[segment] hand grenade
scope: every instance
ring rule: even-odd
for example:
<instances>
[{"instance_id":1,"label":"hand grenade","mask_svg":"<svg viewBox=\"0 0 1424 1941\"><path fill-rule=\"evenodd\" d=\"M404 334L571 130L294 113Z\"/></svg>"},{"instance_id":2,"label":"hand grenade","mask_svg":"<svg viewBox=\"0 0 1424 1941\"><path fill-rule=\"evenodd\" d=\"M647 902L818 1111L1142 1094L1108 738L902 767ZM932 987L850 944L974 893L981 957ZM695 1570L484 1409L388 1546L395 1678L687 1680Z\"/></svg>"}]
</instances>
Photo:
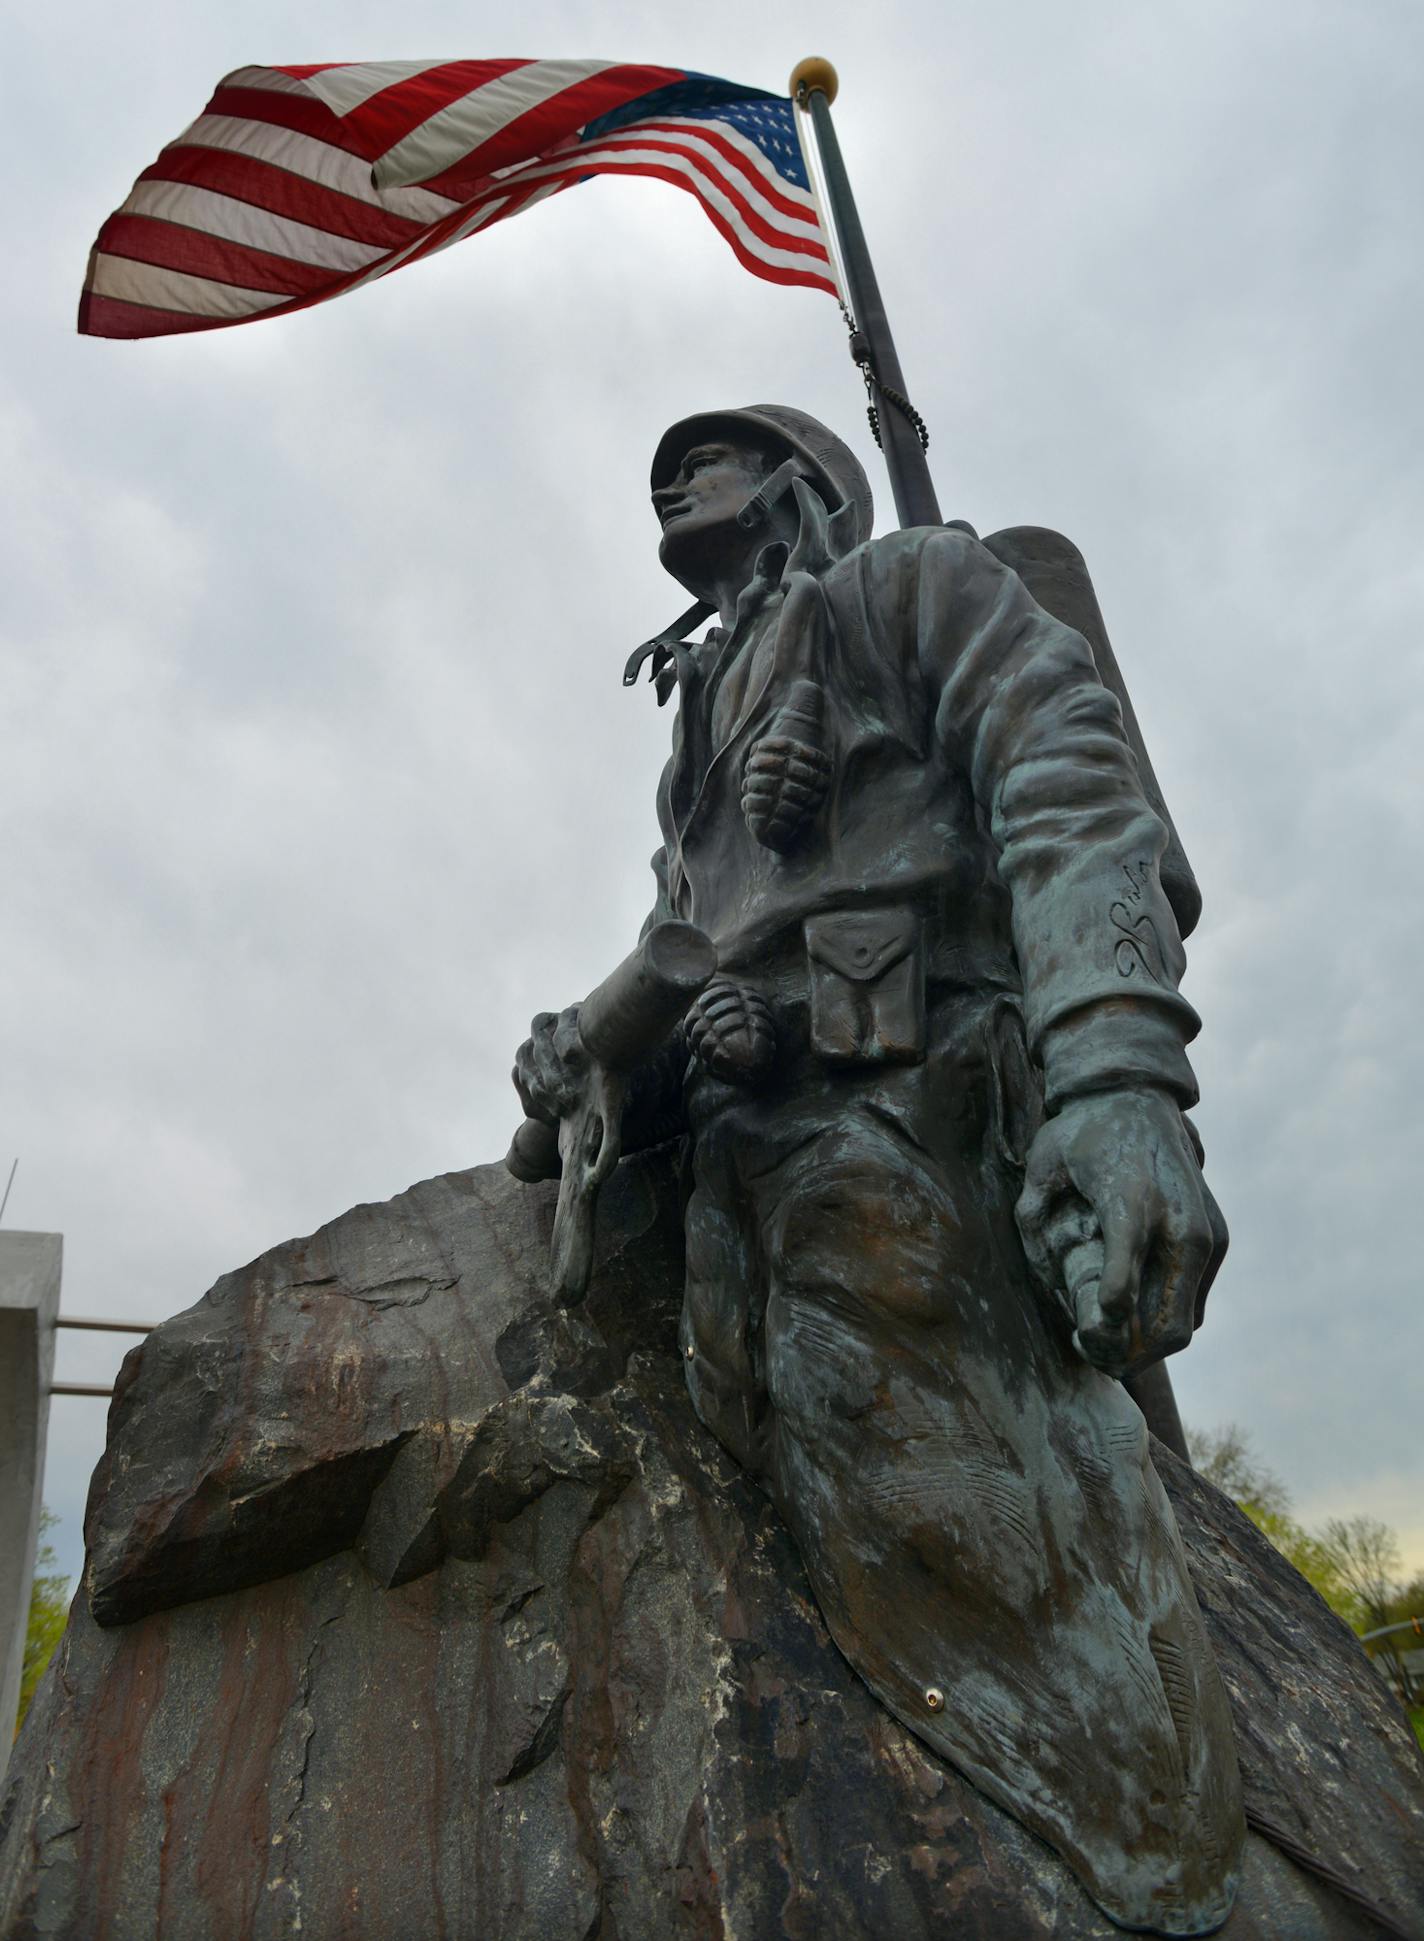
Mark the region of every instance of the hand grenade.
<instances>
[{"instance_id":1,"label":"hand grenade","mask_svg":"<svg viewBox=\"0 0 1424 1941\"><path fill-rule=\"evenodd\" d=\"M732 1084L750 1085L770 1066L775 1050L775 1035L770 1011L762 996L724 977L712 979L686 1015L686 1030L693 1053L713 1076Z\"/></svg>"},{"instance_id":2,"label":"hand grenade","mask_svg":"<svg viewBox=\"0 0 1424 1941\"><path fill-rule=\"evenodd\" d=\"M769 731L752 746L743 769L742 810L752 834L764 845L782 854L794 847L809 829L826 795L832 771L830 760L824 749L823 694L817 683L805 678L793 682L787 701L773 719Z\"/></svg>"}]
</instances>

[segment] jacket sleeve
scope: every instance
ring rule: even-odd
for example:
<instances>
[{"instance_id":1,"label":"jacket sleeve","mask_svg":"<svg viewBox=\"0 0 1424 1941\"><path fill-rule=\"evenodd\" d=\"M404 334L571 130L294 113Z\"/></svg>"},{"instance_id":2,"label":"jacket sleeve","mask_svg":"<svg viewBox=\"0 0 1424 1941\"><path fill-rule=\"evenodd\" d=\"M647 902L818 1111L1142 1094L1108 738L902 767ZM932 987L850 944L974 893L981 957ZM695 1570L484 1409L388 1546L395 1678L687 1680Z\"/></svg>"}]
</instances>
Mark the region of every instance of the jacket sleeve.
<instances>
[{"instance_id":1,"label":"jacket sleeve","mask_svg":"<svg viewBox=\"0 0 1424 1941\"><path fill-rule=\"evenodd\" d=\"M1116 699L1100 682L1087 642L1038 606L1017 576L966 535L946 530L925 542L916 573L915 639L941 743L969 777L979 813L997 851L999 875L1010 893L1014 942L1022 977L1030 1044L1043 1069L1049 1111L1084 1093L1144 1083L1165 1087L1187 1106L1198 1096L1185 1048L1200 1027L1197 1015L1177 991L1186 957L1158 872L1168 833L1144 798Z\"/></svg>"}]
</instances>

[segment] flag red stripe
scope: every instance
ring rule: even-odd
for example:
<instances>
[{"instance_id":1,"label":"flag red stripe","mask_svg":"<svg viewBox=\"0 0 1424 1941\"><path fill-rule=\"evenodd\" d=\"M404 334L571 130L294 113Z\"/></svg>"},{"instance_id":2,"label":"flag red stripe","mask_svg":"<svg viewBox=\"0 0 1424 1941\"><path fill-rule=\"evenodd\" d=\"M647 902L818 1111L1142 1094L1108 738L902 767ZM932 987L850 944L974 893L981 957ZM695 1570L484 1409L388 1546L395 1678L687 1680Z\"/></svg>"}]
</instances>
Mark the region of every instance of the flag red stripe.
<instances>
[{"instance_id":1,"label":"flag red stripe","mask_svg":"<svg viewBox=\"0 0 1424 1941\"><path fill-rule=\"evenodd\" d=\"M307 264L156 218L119 212L102 227L96 247L104 253L210 279L242 289L297 296L325 293L338 279L329 267Z\"/></svg>"},{"instance_id":2,"label":"flag red stripe","mask_svg":"<svg viewBox=\"0 0 1424 1941\"><path fill-rule=\"evenodd\" d=\"M84 291L80 301L79 329L82 334L115 339L133 339L227 327L293 313L337 295L366 278L375 279L370 269L328 278L326 286L239 318L215 318L153 309ZM788 286L815 288L837 296L835 283L815 271L770 264L748 248L724 216L705 202L690 179L669 171L663 178L692 193L745 269L765 280ZM432 226L432 236L406 260L413 261L438 249L451 229L477 211L478 203L473 203L454 216ZM500 221L524 205L522 196L492 221ZM561 187L575 186L578 176L572 176ZM634 173L624 169L610 172Z\"/></svg>"},{"instance_id":3,"label":"flag red stripe","mask_svg":"<svg viewBox=\"0 0 1424 1941\"><path fill-rule=\"evenodd\" d=\"M748 231L770 247L829 261L820 234L807 231L789 232L775 226L748 205L737 185L727 181L705 155L684 150L672 144L642 143L633 138L626 141L601 143L593 150L575 149L567 152L566 165L556 170L549 162L530 163L530 174L542 180L561 179L576 181L591 175L604 173L651 176L699 192L698 185L682 172L640 160L623 163L596 159L613 149L653 149L680 157L726 196ZM525 175L521 172L504 179L502 186L523 181Z\"/></svg>"},{"instance_id":4,"label":"flag red stripe","mask_svg":"<svg viewBox=\"0 0 1424 1941\"><path fill-rule=\"evenodd\" d=\"M837 287L829 276L809 269L805 271L768 262L750 250L723 214L699 195L697 199L708 218L722 235L744 267L762 278L783 284L804 286L823 290L835 297L839 295ZM685 178L672 174L665 178L697 195L696 186ZM821 250L822 259L828 261L825 252Z\"/></svg>"},{"instance_id":5,"label":"flag red stripe","mask_svg":"<svg viewBox=\"0 0 1424 1941\"><path fill-rule=\"evenodd\" d=\"M316 97L253 88L218 86L204 113L266 123L308 136L372 162L376 157L357 132Z\"/></svg>"},{"instance_id":6,"label":"flag red stripe","mask_svg":"<svg viewBox=\"0 0 1424 1941\"><path fill-rule=\"evenodd\" d=\"M586 123L656 87L685 79L685 71L645 66L615 66L560 92L510 121L498 133L465 155L447 171L423 180L420 185L437 193L468 197L480 180L499 168L516 164L544 152L582 127Z\"/></svg>"},{"instance_id":7,"label":"flag red stripe","mask_svg":"<svg viewBox=\"0 0 1424 1941\"><path fill-rule=\"evenodd\" d=\"M648 164L604 165L594 161L575 162L572 158L584 154L600 154L606 151L650 150L679 156L715 184L735 205L744 224L766 243L799 252L826 256L819 234L811 231L787 231L773 223L749 203L739 183L728 179L704 152L669 141L645 141L634 135L600 142L593 151L572 150L569 171L575 175L608 172L648 173L663 179L685 179Z\"/></svg>"},{"instance_id":8,"label":"flag red stripe","mask_svg":"<svg viewBox=\"0 0 1424 1941\"><path fill-rule=\"evenodd\" d=\"M722 213L698 196L699 203L705 214L722 235L744 267L764 279L787 285L808 287L822 290L834 297L839 295L838 288L830 276L810 269L805 271L769 262L749 250ZM683 181L676 184L695 192L692 184Z\"/></svg>"},{"instance_id":9,"label":"flag red stripe","mask_svg":"<svg viewBox=\"0 0 1424 1941\"><path fill-rule=\"evenodd\" d=\"M258 291L283 294L309 303L382 273L377 265L335 275L328 267L309 265L150 217L120 213L104 224L96 246L108 253ZM770 280L825 289L835 295L835 285L824 275L767 262L740 236L731 222L699 193L697 183L678 171L647 164L600 163L573 159L569 168L541 179L571 186L588 175L605 173L651 176L693 193L743 265ZM456 210L432 226L409 262L434 253L483 205L508 193L513 202L496 220L514 213L542 182L527 183L523 196L512 182ZM824 247L810 238L788 237L762 226L755 231L774 246L826 262ZM258 314L276 315L278 305ZM738 199L738 214L747 220Z\"/></svg>"},{"instance_id":10,"label":"flag red stripe","mask_svg":"<svg viewBox=\"0 0 1424 1941\"><path fill-rule=\"evenodd\" d=\"M465 204L451 216L431 225L424 241L408 260L415 261L430 255L449 245L453 235L490 204L503 202L506 206L480 226L478 233L513 214L519 213L540 190L553 187L556 193L576 184L572 181L532 182L522 187L515 181L506 180Z\"/></svg>"},{"instance_id":11,"label":"flag red stripe","mask_svg":"<svg viewBox=\"0 0 1424 1941\"><path fill-rule=\"evenodd\" d=\"M701 193L696 182L678 172L655 167L612 164L590 167L586 162L559 175L551 175L528 185L528 194L557 181L563 190L574 186L591 174L601 173L655 176L691 193L745 268L764 279L791 286L816 288L838 297L839 292L834 280L812 268L802 269L772 263L752 250L721 211L712 206ZM440 248L449 232L484 203L498 198L488 195L467 205L460 215L433 226L442 234L433 237L411 256L412 262ZM501 183L501 192L513 195L511 206L500 213L488 226L520 211L528 197L513 193L517 177ZM823 245L812 241L805 253L815 260L830 264ZM772 239L777 244L800 249L800 239L790 239L777 232Z\"/></svg>"},{"instance_id":12,"label":"flag red stripe","mask_svg":"<svg viewBox=\"0 0 1424 1941\"><path fill-rule=\"evenodd\" d=\"M814 203L798 202L781 192L770 179L770 175L760 172L750 158L736 147L715 123L700 123L693 127L675 122L639 124L648 134L689 137L695 134L701 140L713 146L758 189L764 199L787 215L811 222L817 221Z\"/></svg>"},{"instance_id":13,"label":"flag red stripe","mask_svg":"<svg viewBox=\"0 0 1424 1941\"><path fill-rule=\"evenodd\" d=\"M496 187L460 206L449 215L428 226L421 244L396 267L405 267L407 261L416 261L437 252L448 245L473 217L492 204L506 202L510 205L479 227L487 227L522 208L541 184L532 184L522 190L517 187Z\"/></svg>"},{"instance_id":14,"label":"flag red stripe","mask_svg":"<svg viewBox=\"0 0 1424 1941\"><path fill-rule=\"evenodd\" d=\"M321 185L280 166L231 151L177 143L168 147L138 179L173 182L208 188L265 210L358 242L386 248L399 247L421 234L427 225L415 219L403 217Z\"/></svg>"},{"instance_id":15,"label":"flag red stripe","mask_svg":"<svg viewBox=\"0 0 1424 1941\"><path fill-rule=\"evenodd\" d=\"M590 175L607 173L655 177L694 194L710 219L729 242L743 265L770 279L790 283L806 283L838 295L835 284L828 276L774 264L756 254L723 213L708 201L695 181L681 172L644 163L628 164L584 160L542 177L542 181L562 180L569 186ZM829 258L821 241L769 230L763 238L775 247L829 264ZM743 206L737 201L740 214Z\"/></svg>"},{"instance_id":16,"label":"flag red stripe","mask_svg":"<svg viewBox=\"0 0 1424 1941\"><path fill-rule=\"evenodd\" d=\"M87 289L81 294L78 317L78 333L104 338L132 340L224 327L235 320L213 318L153 308L102 295ZM270 310L258 315L271 315Z\"/></svg>"},{"instance_id":17,"label":"flag red stripe","mask_svg":"<svg viewBox=\"0 0 1424 1941\"><path fill-rule=\"evenodd\" d=\"M81 300L81 319L86 299L92 315L107 316L110 305L128 311L143 311L156 317L170 319L160 328L143 332L144 335L163 335L207 328L228 328L294 313L341 294L370 273L364 270L333 277L326 286L309 294L290 298L283 302L255 309L248 314L230 317L157 309L87 290ZM126 330L99 331L91 324L87 334L96 334L129 336L137 333Z\"/></svg>"},{"instance_id":18,"label":"flag red stripe","mask_svg":"<svg viewBox=\"0 0 1424 1941\"><path fill-rule=\"evenodd\" d=\"M340 118L355 132L373 157L383 154L432 115L502 75L534 64L527 60L456 61L402 78Z\"/></svg>"}]
</instances>

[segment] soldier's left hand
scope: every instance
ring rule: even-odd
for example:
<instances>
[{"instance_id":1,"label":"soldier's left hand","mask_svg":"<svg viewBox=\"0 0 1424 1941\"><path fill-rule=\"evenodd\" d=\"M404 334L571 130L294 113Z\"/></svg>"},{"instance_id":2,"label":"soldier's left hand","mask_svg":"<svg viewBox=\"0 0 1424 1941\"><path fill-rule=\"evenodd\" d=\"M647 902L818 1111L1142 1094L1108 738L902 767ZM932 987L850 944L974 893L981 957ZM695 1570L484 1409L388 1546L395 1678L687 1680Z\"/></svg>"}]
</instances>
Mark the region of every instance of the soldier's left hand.
<instances>
[{"instance_id":1,"label":"soldier's left hand","mask_svg":"<svg viewBox=\"0 0 1424 1941\"><path fill-rule=\"evenodd\" d=\"M1058 1297L1074 1329L1074 1345L1086 1359L1115 1377L1132 1372L1188 1345L1207 1292L1226 1250L1228 1231L1201 1173L1199 1142L1174 1099L1165 1091L1144 1087L1089 1095L1069 1102L1040 1128L1029 1150L1024 1188L1015 1211L1026 1252L1041 1281Z\"/></svg>"}]
</instances>

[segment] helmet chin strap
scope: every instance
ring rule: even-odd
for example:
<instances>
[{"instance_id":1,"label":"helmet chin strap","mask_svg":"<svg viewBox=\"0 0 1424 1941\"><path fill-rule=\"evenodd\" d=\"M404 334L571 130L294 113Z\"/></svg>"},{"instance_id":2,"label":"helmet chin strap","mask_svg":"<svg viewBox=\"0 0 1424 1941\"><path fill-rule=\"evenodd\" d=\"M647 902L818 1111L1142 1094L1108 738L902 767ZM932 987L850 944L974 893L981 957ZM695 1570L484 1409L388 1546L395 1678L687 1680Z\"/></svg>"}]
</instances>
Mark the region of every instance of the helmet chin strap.
<instances>
[{"instance_id":1,"label":"helmet chin strap","mask_svg":"<svg viewBox=\"0 0 1424 1941\"><path fill-rule=\"evenodd\" d=\"M801 476L801 466L798 460L792 458L785 461L768 477L737 514L737 524L744 530L753 530L768 519L774 507L790 488L796 477Z\"/></svg>"},{"instance_id":2,"label":"helmet chin strap","mask_svg":"<svg viewBox=\"0 0 1424 1941\"><path fill-rule=\"evenodd\" d=\"M674 648L694 629L712 616L717 610L713 604L699 600L659 634L641 643L627 660L622 677L624 687L636 685L643 664L651 658L650 679L656 683L659 676L673 657ZM659 686L659 706L664 704L668 691Z\"/></svg>"}]
</instances>

